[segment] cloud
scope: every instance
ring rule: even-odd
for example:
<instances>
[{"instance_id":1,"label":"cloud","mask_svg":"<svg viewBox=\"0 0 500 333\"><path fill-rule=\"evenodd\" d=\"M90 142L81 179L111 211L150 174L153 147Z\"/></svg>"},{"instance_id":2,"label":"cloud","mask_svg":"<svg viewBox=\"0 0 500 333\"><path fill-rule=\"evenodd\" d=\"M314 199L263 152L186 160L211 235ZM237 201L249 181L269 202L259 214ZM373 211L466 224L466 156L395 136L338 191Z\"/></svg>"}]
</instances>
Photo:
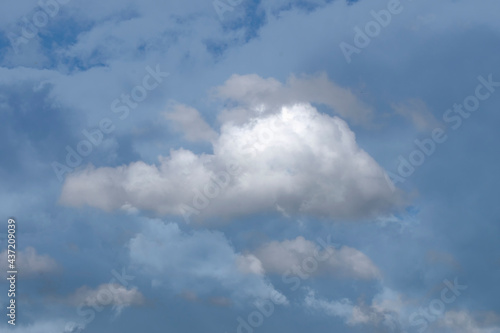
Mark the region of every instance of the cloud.
<instances>
[{"instance_id":1,"label":"cloud","mask_svg":"<svg viewBox=\"0 0 500 333\"><path fill-rule=\"evenodd\" d=\"M99 285L95 290L86 286L80 287L70 298L70 303L78 306L83 305L92 307L101 306L111 306L119 312L125 307L143 304L145 300L144 296L135 288L128 289L122 285L111 283Z\"/></svg>"},{"instance_id":2,"label":"cloud","mask_svg":"<svg viewBox=\"0 0 500 333\"><path fill-rule=\"evenodd\" d=\"M337 301L329 301L318 299L316 296L316 292L312 290L309 290L304 300L304 305L308 308L316 310L323 312L328 315L342 318L347 319L350 324L352 321L351 319L354 315L354 310L355 308L348 299L344 299ZM356 321L360 321L357 318Z\"/></svg>"},{"instance_id":3,"label":"cloud","mask_svg":"<svg viewBox=\"0 0 500 333\"><path fill-rule=\"evenodd\" d=\"M123 207L154 211L162 215L185 215L189 211L196 210L194 217L226 218L268 211L279 211L289 214L306 214L337 219L356 219L383 215L401 204L400 192L392 190L384 170L364 151L357 145L354 134L343 120L320 113L309 104L298 104L290 107L282 107L279 112L252 118L240 126L231 122L223 124L219 137L213 143L213 154L196 154L185 149L172 150L169 157L159 157L159 165L149 165L143 162L134 162L127 166L96 168L92 166L68 176L63 186L60 202L70 206L91 206L107 210L119 209Z\"/></svg>"},{"instance_id":4,"label":"cloud","mask_svg":"<svg viewBox=\"0 0 500 333\"><path fill-rule=\"evenodd\" d=\"M27 247L26 249L18 251L16 254L16 262L15 262L17 269L19 275L23 277L32 277L36 276L40 274L46 274L53 273L58 270L58 266L54 259L47 255L39 255L33 247ZM1 257L6 259L0 262L0 269L4 272L8 270L8 264L7 260L8 256L7 250L5 250L0 253Z\"/></svg>"},{"instance_id":5,"label":"cloud","mask_svg":"<svg viewBox=\"0 0 500 333\"><path fill-rule=\"evenodd\" d=\"M266 11L268 15L273 14L277 16L283 11L289 11L296 8L303 9L307 9L311 10L320 7L322 7L329 2L326 0L307 0L303 1L291 0L277 0L270 2L263 2L259 4L259 8L261 8Z\"/></svg>"},{"instance_id":6,"label":"cloud","mask_svg":"<svg viewBox=\"0 0 500 333\"><path fill-rule=\"evenodd\" d=\"M498 316L494 315L487 316L486 320L478 321L472 314L467 311L449 311L445 313L445 314L443 319L439 322L440 329L446 329L446 332L450 331L455 333L500 333L500 327L499 323ZM487 320L492 319L494 320Z\"/></svg>"},{"instance_id":7,"label":"cloud","mask_svg":"<svg viewBox=\"0 0 500 333\"><path fill-rule=\"evenodd\" d=\"M356 305L347 299L327 301L316 297L315 291L309 290L304 300L305 307L335 317L342 318L348 326L352 326L365 325L379 327L384 327L384 331L391 332L401 332L400 312L403 307L403 302L398 294L389 289L385 289L374 298L371 305L360 304Z\"/></svg>"},{"instance_id":8,"label":"cloud","mask_svg":"<svg viewBox=\"0 0 500 333\"><path fill-rule=\"evenodd\" d=\"M404 332L423 331L445 333L500 333L500 317L493 312L480 313L473 315L468 310L454 311L444 311L440 314L430 310L431 315L419 321L412 320L412 313L426 311L415 305L415 302L403 299L402 294L394 291L384 286L380 292L374 296L370 305L360 301L356 304L349 299L333 300L327 300L317 297L314 290L309 289L303 303L306 308L326 315L343 319L348 326L361 326L382 328L384 332Z\"/></svg>"},{"instance_id":9,"label":"cloud","mask_svg":"<svg viewBox=\"0 0 500 333\"><path fill-rule=\"evenodd\" d=\"M316 258L325 259L324 261L319 260L318 268L311 273L311 275L320 275L350 277L365 279L370 279L379 277L380 273L378 269L366 255L359 251L351 247L343 246L339 249L329 246L321 250L312 242L305 239L300 236L295 239L279 242L275 241L268 243L259 248L255 253L267 273L285 274L294 268L301 267L307 258Z\"/></svg>"},{"instance_id":10,"label":"cloud","mask_svg":"<svg viewBox=\"0 0 500 333\"><path fill-rule=\"evenodd\" d=\"M64 301L64 303L77 307L77 314L85 307L90 307L97 311L102 311L104 307L111 307L114 312L114 318L117 318L125 308L132 306L138 306L144 304L146 300L142 293L136 287L128 288L122 285L115 283L107 283L99 285L96 289L87 286L83 286L77 289L73 294L68 296ZM89 322L84 322L79 319L75 322L71 320L67 321L65 325L65 329L60 333L79 333L86 329Z\"/></svg>"},{"instance_id":11,"label":"cloud","mask_svg":"<svg viewBox=\"0 0 500 333\"><path fill-rule=\"evenodd\" d=\"M211 141L217 138L217 134L203 119L197 110L188 106L176 103L173 103L168 106L168 111L164 113L165 118L171 121L175 125L174 129L177 131L182 132L185 138L190 141Z\"/></svg>"},{"instance_id":12,"label":"cloud","mask_svg":"<svg viewBox=\"0 0 500 333\"><path fill-rule=\"evenodd\" d=\"M368 124L373 115L373 109L358 99L349 89L343 88L330 81L325 73L314 76L305 76L298 78L292 75L284 85L272 77L265 79L255 74L245 75L233 75L221 86L215 88L214 95L225 100L233 101L237 103L234 107L225 110L219 115L219 120L223 122L232 121L240 122L257 114L279 112L282 106L304 103L314 103L323 104L333 109L335 113L358 124Z\"/></svg>"},{"instance_id":13,"label":"cloud","mask_svg":"<svg viewBox=\"0 0 500 333\"><path fill-rule=\"evenodd\" d=\"M390 105L395 111L398 114L408 119L413 123L417 130L422 131L432 130L440 125L440 123L434 116L430 111L424 101L417 99L412 99L403 103L395 104Z\"/></svg>"},{"instance_id":14,"label":"cloud","mask_svg":"<svg viewBox=\"0 0 500 333\"><path fill-rule=\"evenodd\" d=\"M251 254L242 254L244 255L240 255L237 259L237 266L239 270L245 273L249 273L259 275L263 275L265 271L264 270L262 263L257 257Z\"/></svg>"},{"instance_id":15,"label":"cloud","mask_svg":"<svg viewBox=\"0 0 500 333\"><path fill-rule=\"evenodd\" d=\"M58 319L56 320L42 320L26 325L22 323L18 323L14 326L8 325L11 327L2 332L28 333L73 333L71 330L67 329L67 321L62 320Z\"/></svg>"},{"instance_id":16,"label":"cloud","mask_svg":"<svg viewBox=\"0 0 500 333\"><path fill-rule=\"evenodd\" d=\"M228 293L233 301L238 303L261 298L266 299L274 295L282 295L262 276L261 268L256 258L237 253L222 233L205 230L192 231L188 233L181 231L177 224L173 223L164 224L160 221L154 220L148 222L141 233L134 237L129 244L131 265L153 279L155 287L163 287L177 294L185 294L188 289L190 294L198 297L221 297L220 294L212 295L215 291Z\"/></svg>"}]
</instances>

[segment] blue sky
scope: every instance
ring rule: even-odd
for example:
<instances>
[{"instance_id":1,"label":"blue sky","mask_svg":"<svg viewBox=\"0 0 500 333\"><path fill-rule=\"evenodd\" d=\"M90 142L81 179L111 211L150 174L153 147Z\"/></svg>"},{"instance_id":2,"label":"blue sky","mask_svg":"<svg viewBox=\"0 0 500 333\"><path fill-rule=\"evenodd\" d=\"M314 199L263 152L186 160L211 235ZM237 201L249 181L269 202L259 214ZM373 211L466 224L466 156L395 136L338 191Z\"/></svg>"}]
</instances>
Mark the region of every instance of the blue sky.
<instances>
[{"instance_id":1,"label":"blue sky","mask_svg":"<svg viewBox=\"0 0 500 333\"><path fill-rule=\"evenodd\" d=\"M499 289L500 265L498 186L500 98L500 4L493 0L407 0L335 1L318 0L122 1L25 0L0 5L0 205L5 224L0 233L3 272L7 271L7 219L14 216L17 224L17 314L15 327L2 318L0 331L25 333L126 332L329 332L430 332L500 333ZM3 282L0 304L6 314L8 284Z\"/></svg>"}]
</instances>

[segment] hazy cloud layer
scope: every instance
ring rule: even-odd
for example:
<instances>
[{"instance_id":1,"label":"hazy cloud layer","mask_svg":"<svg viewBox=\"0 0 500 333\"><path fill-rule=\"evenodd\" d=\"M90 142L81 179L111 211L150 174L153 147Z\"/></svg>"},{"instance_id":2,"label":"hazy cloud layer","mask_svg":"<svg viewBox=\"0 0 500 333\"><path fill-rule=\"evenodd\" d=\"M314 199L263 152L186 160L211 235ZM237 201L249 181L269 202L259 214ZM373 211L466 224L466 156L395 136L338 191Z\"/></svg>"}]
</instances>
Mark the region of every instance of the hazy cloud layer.
<instances>
[{"instance_id":1,"label":"hazy cloud layer","mask_svg":"<svg viewBox=\"0 0 500 333\"><path fill-rule=\"evenodd\" d=\"M209 296L218 298L222 295L211 295L214 290L228 294L236 302L240 303L261 298L267 299L273 295L281 295L265 278L260 264L255 257L237 253L222 233L203 230L186 233L180 230L177 224L172 223L166 224L157 220L152 220L147 223L143 231L131 239L129 246L131 265L151 277L153 286L166 289L178 294L188 291L194 295Z\"/></svg>"}]
</instances>

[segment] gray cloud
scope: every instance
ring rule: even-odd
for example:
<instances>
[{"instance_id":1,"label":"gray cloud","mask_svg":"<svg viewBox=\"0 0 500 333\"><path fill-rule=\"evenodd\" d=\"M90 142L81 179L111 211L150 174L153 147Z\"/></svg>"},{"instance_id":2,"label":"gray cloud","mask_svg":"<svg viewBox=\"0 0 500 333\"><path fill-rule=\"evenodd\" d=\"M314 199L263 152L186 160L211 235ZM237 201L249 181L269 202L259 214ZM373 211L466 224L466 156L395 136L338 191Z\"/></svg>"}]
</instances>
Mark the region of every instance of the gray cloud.
<instances>
[{"instance_id":1,"label":"gray cloud","mask_svg":"<svg viewBox=\"0 0 500 333\"><path fill-rule=\"evenodd\" d=\"M266 272L271 273L283 274L290 271L292 268L301 267L307 258L326 258L326 260L318 263L318 268L311 273L313 275L321 275L368 279L377 278L381 276L379 270L367 256L358 250L350 247L344 246L338 249L330 246L320 250L316 244L299 236L295 239L291 240L286 240L281 242L275 241L265 244L258 249L255 254L262 263L262 265Z\"/></svg>"},{"instance_id":2,"label":"gray cloud","mask_svg":"<svg viewBox=\"0 0 500 333\"><path fill-rule=\"evenodd\" d=\"M205 121L197 110L188 106L176 103L172 103L168 106L168 110L164 114L165 118L169 120L174 124L173 129L177 132L182 132L185 138L190 141L211 141L217 138L217 134Z\"/></svg>"},{"instance_id":3,"label":"gray cloud","mask_svg":"<svg viewBox=\"0 0 500 333\"><path fill-rule=\"evenodd\" d=\"M35 277L40 274L50 274L55 273L60 268L54 259L47 255L43 255L38 254L36 250L32 247L28 247L23 250L17 251L16 256L16 265L18 273L21 277ZM7 254L7 250L5 250L0 253L0 257L5 259L0 262L0 269L4 272L8 270Z\"/></svg>"}]
</instances>

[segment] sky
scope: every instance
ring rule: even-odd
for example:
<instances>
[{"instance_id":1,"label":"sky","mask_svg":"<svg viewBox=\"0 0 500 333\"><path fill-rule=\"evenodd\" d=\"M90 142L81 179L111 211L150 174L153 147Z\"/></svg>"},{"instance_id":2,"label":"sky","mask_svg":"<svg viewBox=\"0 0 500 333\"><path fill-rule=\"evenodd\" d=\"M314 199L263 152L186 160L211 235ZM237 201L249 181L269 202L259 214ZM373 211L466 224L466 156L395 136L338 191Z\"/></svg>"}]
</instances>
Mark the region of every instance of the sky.
<instances>
[{"instance_id":1,"label":"sky","mask_svg":"<svg viewBox=\"0 0 500 333\"><path fill-rule=\"evenodd\" d=\"M500 260L498 187L500 99L500 2L493 0L268 0L193 0L189 1L119 0L26 0L0 3L0 209L2 213L0 270L7 276L8 220L16 220L16 297L8 296L9 281L0 282L1 332L32 333L192 332L235 333L311 332L500 333ZM15 299L15 326L8 322L8 306Z\"/></svg>"}]
</instances>

